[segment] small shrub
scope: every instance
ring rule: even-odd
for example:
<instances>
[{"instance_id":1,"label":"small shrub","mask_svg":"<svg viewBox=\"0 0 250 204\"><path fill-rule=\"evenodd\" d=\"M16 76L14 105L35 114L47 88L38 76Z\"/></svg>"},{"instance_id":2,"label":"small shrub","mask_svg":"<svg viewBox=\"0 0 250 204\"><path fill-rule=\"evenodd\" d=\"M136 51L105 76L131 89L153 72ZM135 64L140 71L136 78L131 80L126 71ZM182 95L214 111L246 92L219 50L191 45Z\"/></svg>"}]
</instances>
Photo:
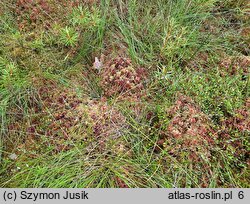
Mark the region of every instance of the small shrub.
<instances>
[{"instance_id":1,"label":"small shrub","mask_svg":"<svg viewBox=\"0 0 250 204\"><path fill-rule=\"evenodd\" d=\"M175 96L176 92L180 92L188 96L193 98L200 106L205 113L209 115L209 117L214 118L214 121L219 120L224 116L228 116L229 115L243 104L246 96L245 89L247 85L247 80L242 80L242 75L238 73L234 76L232 76L227 73L224 76L220 71L216 69L212 71L208 72L196 72L194 73L189 70L185 71L174 69L176 70L165 71L165 73L160 80L162 84L165 88L165 92L167 96L171 99Z\"/></svg>"},{"instance_id":2,"label":"small shrub","mask_svg":"<svg viewBox=\"0 0 250 204\"><path fill-rule=\"evenodd\" d=\"M91 11L88 8L80 6L79 7L73 8L71 16L71 21L74 26L82 26L85 28L90 27L88 28L94 27L98 25L100 21L100 18L98 10L95 9Z\"/></svg>"},{"instance_id":3,"label":"small shrub","mask_svg":"<svg viewBox=\"0 0 250 204\"><path fill-rule=\"evenodd\" d=\"M70 27L66 27L61 30L60 39L61 44L62 44L66 46L72 47L77 45L79 35L78 34L75 30L74 28Z\"/></svg>"}]
</instances>

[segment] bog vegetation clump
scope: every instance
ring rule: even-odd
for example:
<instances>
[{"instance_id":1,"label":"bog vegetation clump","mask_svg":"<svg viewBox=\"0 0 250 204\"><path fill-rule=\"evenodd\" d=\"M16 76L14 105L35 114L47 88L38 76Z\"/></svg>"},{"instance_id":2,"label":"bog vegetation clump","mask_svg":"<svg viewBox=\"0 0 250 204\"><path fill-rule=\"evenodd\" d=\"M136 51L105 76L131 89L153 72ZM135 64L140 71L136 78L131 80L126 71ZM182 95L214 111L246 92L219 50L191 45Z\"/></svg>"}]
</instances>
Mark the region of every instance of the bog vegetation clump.
<instances>
[{"instance_id":1,"label":"bog vegetation clump","mask_svg":"<svg viewBox=\"0 0 250 204\"><path fill-rule=\"evenodd\" d=\"M1 0L0 5L0 154L0 187L114 187L121 188L146 187L249 187L249 138L250 134L249 79L250 62L249 57L249 4L247 0L195 0L167 1L117 0L59 0Z\"/></svg>"},{"instance_id":2,"label":"bog vegetation clump","mask_svg":"<svg viewBox=\"0 0 250 204\"><path fill-rule=\"evenodd\" d=\"M143 82L145 83L146 75L146 70L143 68L137 68L137 69L132 66L131 60L122 58L117 58L108 63L108 64L105 68L104 66L102 73L101 72L102 78L101 85L104 91L104 95L109 96L111 96L117 94L126 94L126 92L133 92L133 93L137 92L137 93L142 91L144 87Z\"/></svg>"}]
</instances>

